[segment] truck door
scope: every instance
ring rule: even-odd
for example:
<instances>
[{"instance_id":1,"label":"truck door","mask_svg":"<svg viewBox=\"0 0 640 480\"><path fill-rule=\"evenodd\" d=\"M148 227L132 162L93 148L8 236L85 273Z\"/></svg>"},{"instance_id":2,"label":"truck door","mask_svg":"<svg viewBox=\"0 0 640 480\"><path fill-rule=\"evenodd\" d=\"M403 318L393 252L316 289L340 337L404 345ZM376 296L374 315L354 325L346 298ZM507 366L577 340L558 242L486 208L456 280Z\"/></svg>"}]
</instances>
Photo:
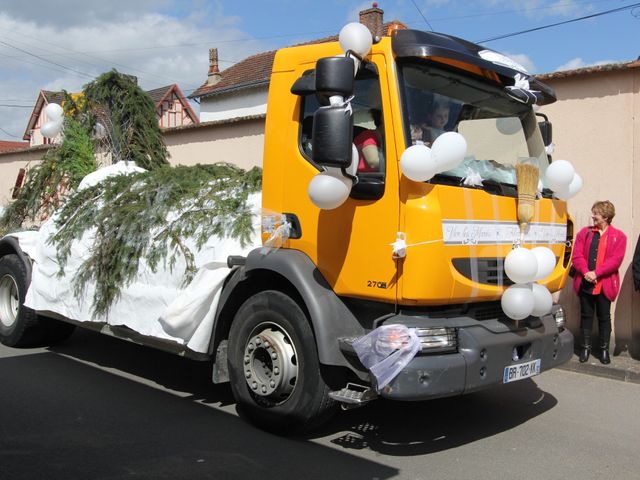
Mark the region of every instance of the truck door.
<instances>
[{"instance_id":1,"label":"truck door","mask_svg":"<svg viewBox=\"0 0 640 480\"><path fill-rule=\"evenodd\" d=\"M291 168L284 172L284 176L295 175L302 179L305 195L282 198L285 207L298 212L303 236L298 240L290 240L290 246L306 252L338 295L395 303L397 291L397 261L393 258L391 245L395 240L398 227L399 206L397 186L398 174L389 97L386 77L379 72L386 72L384 55L375 55L356 75L354 97L351 103L354 117L354 139L368 146L375 145L379 161L368 164L361 158L357 175L359 180L345 203L333 210L320 210L313 205L306 194L308 183L321 169L311 161L311 137L313 114L319 106L315 93L299 98L299 163L301 169ZM284 184L292 186L293 180Z\"/></svg>"}]
</instances>

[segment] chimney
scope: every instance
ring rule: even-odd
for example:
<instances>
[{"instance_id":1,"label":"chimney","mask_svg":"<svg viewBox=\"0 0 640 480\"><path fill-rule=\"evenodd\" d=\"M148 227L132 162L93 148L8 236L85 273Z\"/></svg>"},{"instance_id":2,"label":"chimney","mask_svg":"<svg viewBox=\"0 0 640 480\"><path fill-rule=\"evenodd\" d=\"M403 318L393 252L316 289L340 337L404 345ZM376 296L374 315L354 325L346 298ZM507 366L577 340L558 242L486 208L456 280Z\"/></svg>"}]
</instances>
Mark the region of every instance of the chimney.
<instances>
[{"instance_id":1,"label":"chimney","mask_svg":"<svg viewBox=\"0 0 640 480\"><path fill-rule=\"evenodd\" d=\"M217 48L210 48L209 51L209 68L208 72L207 85L215 85L221 81L221 75L219 71L218 62L218 52Z\"/></svg>"},{"instance_id":2,"label":"chimney","mask_svg":"<svg viewBox=\"0 0 640 480\"><path fill-rule=\"evenodd\" d=\"M383 28L383 10L379 8L377 2L373 2L372 8L365 10L359 12L359 21L363 24L371 31L372 35L381 37L384 33Z\"/></svg>"}]
</instances>

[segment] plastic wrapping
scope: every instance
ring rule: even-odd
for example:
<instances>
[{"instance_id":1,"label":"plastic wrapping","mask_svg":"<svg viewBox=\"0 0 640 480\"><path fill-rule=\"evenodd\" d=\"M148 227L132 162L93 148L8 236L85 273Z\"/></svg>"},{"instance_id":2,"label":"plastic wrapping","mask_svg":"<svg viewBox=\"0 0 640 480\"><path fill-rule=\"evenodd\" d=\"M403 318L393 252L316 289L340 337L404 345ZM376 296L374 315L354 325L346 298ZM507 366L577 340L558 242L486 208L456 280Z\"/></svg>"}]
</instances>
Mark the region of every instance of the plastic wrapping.
<instances>
[{"instance_id":1,"label":"plastic wrapping","mask_svg":"<svg viewBox=\"0 0 640 480\"><path fill-rule=\"evenodd\" d=\"M264 248L261 253L266 253L272 249L280 249L290 237L291 225L287 218L284 214L271 211L266 209L262 209L261 218L261 226L263 232L269 234L269 238L264 243Z\"/></svg>"},{"instance_id":2,"label":"plastic wrapping","mask_svg":"<svg viewBox=\"0 0 640 480\"><path fill-rule=\"evenodd\" d=\"M355 341L353 346L361 362L375 376L378 391L383 388L400 373L403 368L410 362L421 348L420 340L414 328L410 328L404 325L395 324L382 326Z\"/></svg>"},{"instance_id":3,"label":"plastic wrapping","mask_svg":"<svg viewBox=\"0 0 640 480\"><path fill-rule=\"evenodd\" d=\"M474 156L465 157L461 164L455 168L444 173L462 178L466 178L470 176L478 176L483 180L492 180L503 183L516 185L515 167L511 165L503 165L497 162L490 160L477 160Z\"/></svg>"}]
</instances>

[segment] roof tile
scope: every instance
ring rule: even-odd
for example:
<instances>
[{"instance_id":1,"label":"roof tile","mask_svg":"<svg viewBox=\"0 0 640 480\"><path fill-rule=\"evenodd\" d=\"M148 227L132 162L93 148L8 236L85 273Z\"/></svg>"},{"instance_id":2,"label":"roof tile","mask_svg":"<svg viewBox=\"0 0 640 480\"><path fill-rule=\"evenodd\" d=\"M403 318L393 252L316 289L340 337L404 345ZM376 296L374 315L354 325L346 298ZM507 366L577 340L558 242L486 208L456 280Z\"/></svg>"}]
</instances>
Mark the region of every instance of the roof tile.
<instances>
[{"instance_id":1,"label":"roof tile","mask_svg":"<svg viewBox=\"0 0 640 480\"><path fill-rule=\"evenodd\" d=\"M640 59L629 62L612 63L601 65L591 66L577 69L565 70L535 75L536 78L543 81L558 79L582 75L631 69L640 67Z\"/></svg>"}]
</instances>

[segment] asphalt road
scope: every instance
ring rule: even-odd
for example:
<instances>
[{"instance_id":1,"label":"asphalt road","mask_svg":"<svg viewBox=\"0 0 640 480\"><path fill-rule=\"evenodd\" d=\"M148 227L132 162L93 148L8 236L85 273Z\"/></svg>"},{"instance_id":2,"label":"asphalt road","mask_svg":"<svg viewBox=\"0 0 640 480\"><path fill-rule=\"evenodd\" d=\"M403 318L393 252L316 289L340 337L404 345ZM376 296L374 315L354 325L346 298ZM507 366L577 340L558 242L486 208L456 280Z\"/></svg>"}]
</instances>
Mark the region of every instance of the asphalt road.
<instances>
[{"instance_id":1,"label":"asphalt road","mask_svg":"<svg viewBox=\"0 0 640 480\"><path fill-rule=\"evenodd\" d=\"M361 409L339 413L324 429L306 437L282 438L255 429L237 417L228 386L210 384L210 364L195 362L86 331L77 331L68 342L51 349L16 350L0 346L0 479L236 479L502 479L506 480L640 478L640 385L558 370L489 391L456 398L417 403L401 403L379 400Z\"/></svg>"}]
</instances>

